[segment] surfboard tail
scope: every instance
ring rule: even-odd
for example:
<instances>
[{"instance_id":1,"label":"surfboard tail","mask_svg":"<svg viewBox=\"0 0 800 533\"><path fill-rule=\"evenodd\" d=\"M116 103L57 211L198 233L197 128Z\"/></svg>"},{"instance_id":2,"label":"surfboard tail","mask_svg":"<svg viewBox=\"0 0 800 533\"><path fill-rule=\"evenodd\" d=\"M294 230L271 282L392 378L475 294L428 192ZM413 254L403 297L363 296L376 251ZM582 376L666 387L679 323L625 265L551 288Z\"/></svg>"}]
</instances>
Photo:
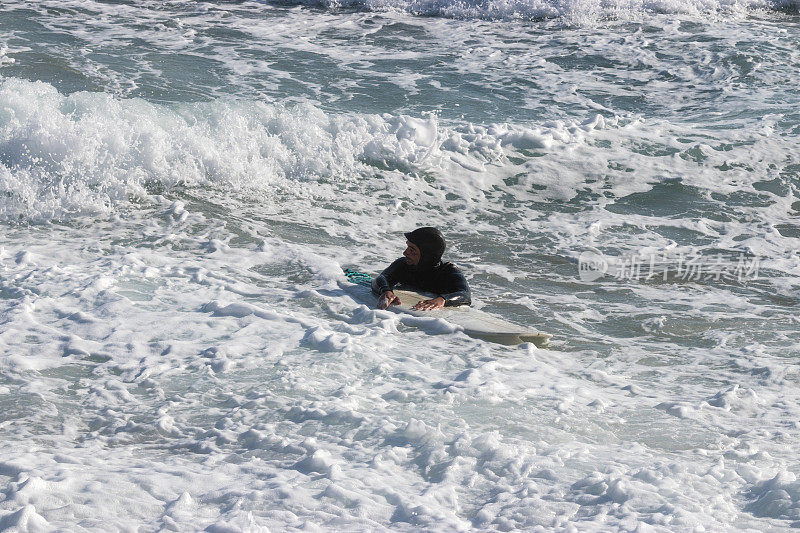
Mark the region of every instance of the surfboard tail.
<instances>
[{"instance_id":1,"label":"surfboard tail","mask_svg":"<svg viewBox=\"0 0 800 533\"><path fill-rule=\"evenodd\" d=\"M469 330L465 330L466 334L472 337L503 345L512 346L528 342L532 343L538 347L545 347L548 343L552 335L541 333L532 334L526 333L488 332Z\"/></svg>"}]
</instances>

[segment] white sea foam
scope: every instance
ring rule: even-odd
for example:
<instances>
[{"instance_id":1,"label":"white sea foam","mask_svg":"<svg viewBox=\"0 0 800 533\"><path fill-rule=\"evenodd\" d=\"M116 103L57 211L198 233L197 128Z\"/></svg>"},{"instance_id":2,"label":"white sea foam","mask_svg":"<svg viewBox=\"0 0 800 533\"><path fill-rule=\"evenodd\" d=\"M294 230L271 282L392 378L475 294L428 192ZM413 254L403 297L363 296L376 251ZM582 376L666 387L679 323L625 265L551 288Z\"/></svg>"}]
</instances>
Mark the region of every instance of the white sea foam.
<instances>
[{"instance_id":1,"label":"white sea foam","mask_svg":"<svg viewBox=\"0 0 800 533\"><path fill-rule=\"evenodd\" d=\"M754 326L775 311L744 299L736 302L723 286L705 291L636 287L647 308L625 301L586 307L582 291L563 296L540 294L536 300L564 313L561 335L569 340L581 322L592 343L569 351L498 347L468 338L429 319L426 323L359 306L338 290L336 254L348 257L374 240L366 235L349 252L329 243L314 247L269 237L260 243L234 244L228 231L189 202L165 201L82 232L60 227L12 229L0 254L3 330L0 334L4 439L0 472L9 481L0 508L4 526L30 530L76 524L92 531L144 523L153 528L311 528L542 529L651 527L656 530L785 527L796 513L793 440L800 428L787 424L797 416L797 366L783 364L763 338L736 339L739 320ZM608 338L592 330L599 324L623 316L645 317L658 310L668 316L646 341L621 331ZM686 336L707 337L717 330L725 339L709 346L681 347ZM681 317L669 305L683 306L704 320ZM614 342L613 356L597 357L603 342ZM259 226L259 231L274 231L275 221Z\"/></svg>"}]
</instances>

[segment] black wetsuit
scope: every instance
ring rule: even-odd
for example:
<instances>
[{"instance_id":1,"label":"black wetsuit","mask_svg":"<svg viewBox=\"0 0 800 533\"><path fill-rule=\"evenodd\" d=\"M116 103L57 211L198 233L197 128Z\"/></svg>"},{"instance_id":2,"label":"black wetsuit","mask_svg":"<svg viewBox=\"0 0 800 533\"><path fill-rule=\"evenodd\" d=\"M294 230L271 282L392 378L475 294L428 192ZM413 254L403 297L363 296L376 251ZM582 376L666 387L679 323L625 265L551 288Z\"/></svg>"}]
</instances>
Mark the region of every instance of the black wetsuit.
<instances>
[{"instance_id":1,"label":"black wetsuit","mask_svg":"<svg viewBox=\"0 0 800 533\"><path fill-rule=\"evenodd\" d=\"M404 258L398 258L377 277L372 280L372 291L379 295L393 289L397 284L401 284L411 289L437 294L445 300L445 306L471 305L471 293L466 279L459 269L451 263L443 263L439 262L431 268L416 268L409 266Z\"/></svg>"}]
</instances>

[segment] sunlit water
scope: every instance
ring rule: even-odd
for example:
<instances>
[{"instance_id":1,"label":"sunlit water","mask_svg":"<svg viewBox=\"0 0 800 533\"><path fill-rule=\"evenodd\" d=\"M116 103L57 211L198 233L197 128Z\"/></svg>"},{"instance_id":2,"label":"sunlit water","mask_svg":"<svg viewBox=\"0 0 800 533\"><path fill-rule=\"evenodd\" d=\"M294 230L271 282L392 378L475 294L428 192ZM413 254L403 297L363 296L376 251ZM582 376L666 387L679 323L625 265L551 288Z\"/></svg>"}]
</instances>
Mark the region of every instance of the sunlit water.
<instances>
[{"instance_id":1,"label":"sunlit water","mask_svg":"<svg viewBox=\"0 0 800 533\"><path fill-rule=\"evenodd\" d=\"M390 0L340 3L2 2L0 15L0 530L420 530L786 530L800 525L799 410L800 198L800 23L796 3L691 1L606 2ZM413 323L355 302L341 275L342 266L377 272L402 253L404 230L436 224L449 240L446 256L465 270L477 307L555 336L549 348L499 346L447 331L434 319ZM597 279L578 270L586 257L600 258L610 270Z\"/></svg>"}]
</instances>

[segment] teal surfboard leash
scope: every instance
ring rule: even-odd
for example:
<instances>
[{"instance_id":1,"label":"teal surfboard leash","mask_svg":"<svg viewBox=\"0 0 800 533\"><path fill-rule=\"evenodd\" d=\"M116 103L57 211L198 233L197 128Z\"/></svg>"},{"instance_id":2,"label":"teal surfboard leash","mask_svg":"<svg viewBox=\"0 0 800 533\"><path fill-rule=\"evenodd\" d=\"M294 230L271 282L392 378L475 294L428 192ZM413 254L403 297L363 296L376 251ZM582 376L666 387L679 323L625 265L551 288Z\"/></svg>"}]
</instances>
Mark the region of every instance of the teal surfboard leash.
<instances>
[{"instance_id":1,"label":"teal surfboard leash","mask_svg":"<svg viewBox=\"0 0 800 533\"><path fill-rule=\"evenodd\" d=\"M367 286L371 286L372 279L372 275L365 273L359 272L348 268L344 268L344 273L350 282L361 285Z\"/></svg>"}]
</instances>

